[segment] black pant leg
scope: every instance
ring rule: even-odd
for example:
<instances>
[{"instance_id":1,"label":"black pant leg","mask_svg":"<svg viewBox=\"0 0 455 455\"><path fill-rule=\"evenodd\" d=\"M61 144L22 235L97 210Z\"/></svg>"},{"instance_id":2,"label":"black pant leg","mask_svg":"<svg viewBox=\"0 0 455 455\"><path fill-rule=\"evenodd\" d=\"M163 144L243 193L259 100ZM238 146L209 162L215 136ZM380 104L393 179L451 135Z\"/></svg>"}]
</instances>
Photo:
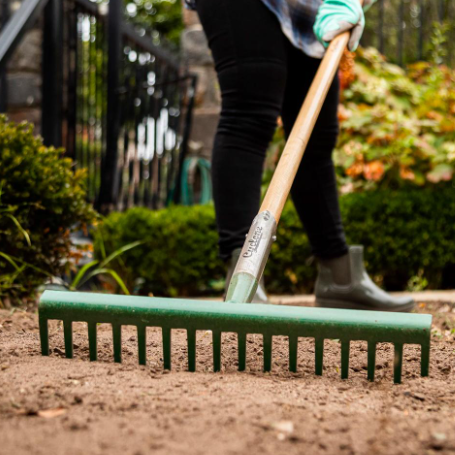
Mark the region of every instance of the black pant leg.
<instances>
[{"instance_id":1,"label":"black pant leg","mask_svg":"<svg viewBox=\"0 0 455 455\"><path fill-rule=\"evenodd\" d=\"M215 138L212 159L212 169L213 191L219 235L220 256L225 259L229 257L234 249L242 246L251 223L259 208L263 163L268 145L273 135L282 104L286 79L286 38L283 34L277 19L260 0L197 0L197 10L212 52L221 90L222 104L220 120Z\"/></svg>"},{"instance_id":2,"label":"black pant leg","mask_svg":"<svg viewBox=\"0 0 455 455\"><path fill-rule=\"evenodd\" d=\"M332 156L333 149L336 145L338 133L338 123L337 112L339 100L339 82L337 76L329 91L298 171L291 192L294 204L308 235L314 255L321 258L333 258L342 256L348 252L340 214L337 187ZM320 60L310 58L289 44L288 49L288 74L282 116L284 127L287 137L291 131L302 104L320 64Z\"/></svg>"}]
</instances>

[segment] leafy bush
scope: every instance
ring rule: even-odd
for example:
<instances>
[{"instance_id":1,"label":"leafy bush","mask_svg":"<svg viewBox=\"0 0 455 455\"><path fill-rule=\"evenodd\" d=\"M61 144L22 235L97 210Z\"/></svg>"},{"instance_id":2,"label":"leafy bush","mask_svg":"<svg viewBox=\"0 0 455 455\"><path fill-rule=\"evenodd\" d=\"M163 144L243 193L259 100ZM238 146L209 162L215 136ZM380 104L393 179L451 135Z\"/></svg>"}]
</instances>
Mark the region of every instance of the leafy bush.
<instances>
[{"instance_id":1,"label":"leafy bush","mask_svg":"<svg viewBox=\"0 0 455 455\"><path fill-rule=\"evenodd\" d=\"M191 207L172 207L166 210L154 211L144 208L134 208L124 213L111 213L101 225L99 238L95 245L96 258L101 258L102 245L99 239L103 239L106 255L125 245L139 240L144 242L142 245L124 253L117 266L120 275L125 278L129 289L139 288L141 293L173 296L201 294L209 289L212 281L221 278L223 273L222 264L218 257L216 225L212 206L195 206ZM111 267L115 269L115 262L111 262Z\"/></svg>"},{"instance_id":2,"label":"leafy bush","mask_svg":"<svg viewBox=\"0 0 455 455\"><path fill-rule=\"evenodd\" d=\"M95 214L91 207L85 202L84 173L80 171L73 172L71 160L63 157L61 150L44 147L40 138L33 136L33 127L25 123L18 125L8 122L4 116L0 116L0 300L7 299L14 302L24 297L32 296L36 287L42 283L49 276L60 274L64 270L67 259L70 255L71 244L69 235L72 230L94 220Z\"/></svg>"},{"instance_id":3,"label":"leafy bush","mask_svg":"<svg viewBox=\"0 0 455 455\"><path fill-rule=\"evenodd\" d=\"M345 192L387 187L391 188L431 186L452 179L455 166L455 72L445 67L422 62L409 66L407 73L398 66L387 63L377 50L370 48L358 51L352 81L343 92L343 101L340 107L341 132L335 156L339 176Z\"/></svg>"},{"instance_id":4,"label":"leafy bush","mask_svg":"<svg viewBox=\"0 0 455 455\"><path fill-rule=\"evenodd\" d=\"M371 192L347 194L341 198L342 215L346 228L348 240L351 244L358 243L365 245L368 270L389 290L402 290L408 281L418 276L426 278L430 288L451 287L455 286L455 276L452 276L450 282L443 283L443 273L455 264L455 207L454 188L449 187L436 189L382 190Z\"/></svg>"},{"instance_id":5,"label":"leafy bush","mask_svg":"<svg viewBox=\"0 0 455 455\"><path fill-rule=\"evenodd\" d=\"M349 242L365 245L368 270L378 282L393 290L405 288L409 280L419 277L421 281L425 278L432 288L440 287L444 269L455 262L455 201L452 188L439 191L425 190L393 191L386 190L364 193L352 193L341 197L341 208ZM152 293L158 295L185 296L211 292L224 276L222 264L217 257L217 238L213 208L209 206L188 207L176 207L156 212L141 208L132 209L124 213L114 213L108 216L100 229L108 253L128 243L140 240L144 241L142 246L124 253L122 263L115 265L123 275L140 279L136 284L142 282L141 293ZM266 268L266 281L269 291L277 293L294 292L308 292L312 290L316 271L314 264L310 263L310 247L293 206L289 203L285 209L278 229L277 240L273 245L271 257ZM94 250L99 255L99 247Z\"/></svg>"},{"instance_id":6,"label":"leafy bush","mask_svg":"<svg viewBox=\"0 0 455 455\"><path fill-rule=\"evenodd\" d=\"M435 188L453 179L455 168L455 71L446 67L422 62L409 66L408 71L387 62L375 48L358 49L356 55L347 52L341 66L342 101L339 108L340 134L334 158L341 193L387 188L393 189L430 187ZM279 128L269 149L264 183L269 181L285 143L282 128Z\"/></svg>"}]
</instances>

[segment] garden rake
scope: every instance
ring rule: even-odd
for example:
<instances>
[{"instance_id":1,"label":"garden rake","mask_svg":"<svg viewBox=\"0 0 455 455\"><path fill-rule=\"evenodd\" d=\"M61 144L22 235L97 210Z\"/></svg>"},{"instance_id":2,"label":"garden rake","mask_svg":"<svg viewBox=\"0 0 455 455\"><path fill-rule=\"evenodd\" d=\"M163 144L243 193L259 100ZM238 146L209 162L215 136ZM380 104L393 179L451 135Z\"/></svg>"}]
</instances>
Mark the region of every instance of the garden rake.
<instances>
[{"instance_id":1,"label":"garden rake","mask_svg":"<svg viewBox=\"0 0 455 455\"><path fill-rule=\"evenodd\" d=\"M421 376L428 376L431 323L431 315L377 312L251 304L266 264L275 235L277 225L310 136L349 39L348 31L332 41L321 64L285 147L260 210L251 227L229 286L225 303L174 299L49 291L45 291L40 299L39 316L42 355L49 355L48 319L63 320L65 349L67 358L73 357L72 321L88 322L89 349L91 361L97 359L97 323L113 324L114 361L121 362L121 325L133 325L137 327L139 364L146 364L146 327L161 327L164 368L171 369L171 329L187 329L188 369L194 372L196 368L196 330L211 330L213 338L213 369L218 372L221 368L221 333L234 331L238 337L238 369L242 371L246 366L246 334L262 334L264 371L270 371L272 363L272 341L274 336L287 336L289 341L289 370L297 371L297 350L299 337L310 337L315 339L315 371L318 376L323 372L324 339L339 339L341 343L341 378L348 378L350 341L361 340L368 342L368 379L374 380L376 348L378 342L393 342L395 349L394 382L401 383L403 344L417 344L421 346Z\"/></svg>"}]
</instances>

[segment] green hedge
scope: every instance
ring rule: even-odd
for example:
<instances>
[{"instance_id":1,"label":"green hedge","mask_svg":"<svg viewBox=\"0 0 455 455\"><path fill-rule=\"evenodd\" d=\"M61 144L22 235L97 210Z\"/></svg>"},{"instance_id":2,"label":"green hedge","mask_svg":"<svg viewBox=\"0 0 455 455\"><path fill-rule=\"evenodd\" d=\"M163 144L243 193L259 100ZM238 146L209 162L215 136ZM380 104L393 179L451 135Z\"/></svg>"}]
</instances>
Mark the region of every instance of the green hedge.
<instances>
[{"instance_id":1,"label":"green hedge","mask_svg":"<svg viewBox=\"0 0 455 455\"><path fill-rule=\"evenodd\" d=\"M350 194L342 198L342 214L345 224L349 243L360 243L366 246L365 254L369 272L379 278L383 278L385 288L392 290L402 290L410 278L421 273L428 281L430 288L441 288L443 271L455 264L455 189L450 187L433 190L422 190L398 191L386 190L382 191ZM453 285L454 276L451 283L446 283L449 287Z\"/></svg>"},{"instance_id":2,"label":"green hedge","mask_svg":"<svg viewBox=\"0 0 455 455\"><path fill-rule=\"evenodd\" d=\"M365 193L353 193L341 197L341 208L349 243L365 244L368 269L375 279L389 289L403 289L410 278L419 274L428 280L429 287L438 288L441 284L443 269L455 263L455 191L451 187L437 191L417 190L404 192L387 190ZM132 209L124 213L114 213L107 217L100 230L107 251L111 252L124 245L136 240L146 240L145 244L124 254L117 266L132 287L135 282L138 292L158 295L185 296L211 292L219 288L224 274L223 265L217 258L217 239L213 207L209 206L176 207L156 212L141 208ZM285 209L278 230L277 241L272 248L272 254L266 269L267 286L270 292L280 293L291 292L307 292L312 290L316 269L312 262L308 240L292 205L288 204Z\"/></svg>"},{"instance_id":3,"label":"green hedge","mask_svg":"<svg viewBox=\"0 0 455 455\"><path fill-rule=\"evenodd\" d=\"M159 211L153 211L143 208L134 208L124 213L111 213L101 226L95 247L95 253L100 256L101 238L108 254L122 246L140 239L145 240L144 244L125 253L120 257L121 262L117 263L118 270L131 289L140 287L140 293L152 293L158 295L194 295L208 290L210 283L222 276L223 265L218 259L216 226L212 206L202 206L186 207L181 206Z\"/></svg>"}]
</instances>

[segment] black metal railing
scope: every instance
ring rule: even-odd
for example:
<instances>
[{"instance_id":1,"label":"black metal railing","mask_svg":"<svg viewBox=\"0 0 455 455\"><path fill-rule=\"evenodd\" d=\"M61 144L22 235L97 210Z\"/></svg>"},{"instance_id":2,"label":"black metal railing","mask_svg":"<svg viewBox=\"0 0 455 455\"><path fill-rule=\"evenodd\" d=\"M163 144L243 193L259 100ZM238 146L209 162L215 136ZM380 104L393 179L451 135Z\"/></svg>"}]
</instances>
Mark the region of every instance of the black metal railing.
<instances>
[{"instance_id":1,"label":"black metal railing","mask_svg":"<svg viewBox=\"0 0 455 455\"><path fill-rule=\"evenodd\" d=\"M0 37L7 28L16 32L10 35L10 47L0 45L0 62L5 63L25 31L43 8L43 71L42 134L46 144L65 147L67 155L74 160L76 168L86 168L89 197L100 211L121 210L136 205L143 205L155 209L163 207L172 201L179 202L181 164L186 153L195 89L196 79L175 56L153 44L143 31L138 33L123 17L123 0L110 0L109 7L89 0L31 0L27 0L0 31Z\"/></svg>"},{"instance_id":2,"label":"black metal railing","mask_svg":"<svg viewBox=\"0 0 455 455\"><path fill-rule=\"evenodd\" d=\"M444 26L445 42L442 46L444 53L441 61L452 67L455 62L455 0L379 0L368 12L366 18L366 29L362 41L363 45L376 47L391 61L403 65L421 60L428 60L435 43L431 40L435 33L435 28Z\"/></svg>"},{"instance_id":3,"label":"black metal railing","mask_svg":"<svg viewBox=\"0 0 455 455\"><path fill-rule=\"evenodd\" d=\"M102 163L105 157L106 142L107 108L107 81L110 76L107 71L108 53L108 47L106 25L107 21L106 17L102 15L97 6L89 2L66 1L65 19L65 51L66 94L64 101L65 122L63 126L65 133L64 142L67 153L74 161L77 167L86 169L88 194L89 198L98 205L101 188Z\"/></svg>"},{"instance_id":4,"label":"black metal railing","mask_svg":"<svg viewBox=\"0 0 455 455\"><path fill-rule=\"evenodd\" d=\"M68 51L67 149L79 167L87 168L87 181L90 198L96 202L97 208L104 212L113 209L122 210L139 204L156 209L179 200L180 164L179 157L185 155L188 137L188 119L191 115L195 78L183 69L179 61L167 52L153 45L150 39L137 33L132 26L123 20L123 0L110 0L108 15L103 14L97 6L86 0L68 0Z\"/></svg>"},{"instance_id":5,"label":"black metal railing","mask_svg":"<svg viewBox=\"0 0 455 455\"><path fill-rule=\"evenodd\" d=\"M123 66L122 95L120 101L120 114L119 125L123 135L118 151L121 168L118 185L122 203L125 207L138 204L158 207L167 203L172 195L175 174L178 164L179 139L177 135L182 106L182 91L179 86L186 83L185 77L181 77L178 66L146 51L136 42L127 38L123 43Z\"/></svg>"}]
</instances>

